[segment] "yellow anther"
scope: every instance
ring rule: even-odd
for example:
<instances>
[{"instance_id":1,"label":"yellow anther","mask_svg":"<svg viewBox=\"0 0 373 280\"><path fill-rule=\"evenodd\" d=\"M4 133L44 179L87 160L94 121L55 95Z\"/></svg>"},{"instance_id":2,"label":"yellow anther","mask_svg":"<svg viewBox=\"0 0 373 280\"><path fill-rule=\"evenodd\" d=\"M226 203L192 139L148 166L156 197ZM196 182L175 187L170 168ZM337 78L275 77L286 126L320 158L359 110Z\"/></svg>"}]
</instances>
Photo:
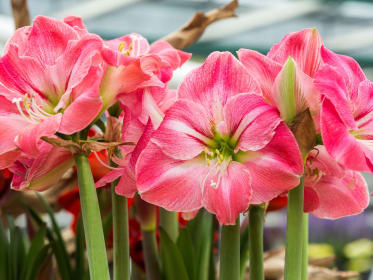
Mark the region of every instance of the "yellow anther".
<instances>
[{"instance_id":1,"label":"yellow anther","mask_svg":"<svg viewBox=\"0 0 373 280\"><path fill-rule=\"evenodd\" d=\"M126 42L120 42L120 44L118 45L118 49L121 53L122 52L126 45Z\"/></svg>"}]
</instances>

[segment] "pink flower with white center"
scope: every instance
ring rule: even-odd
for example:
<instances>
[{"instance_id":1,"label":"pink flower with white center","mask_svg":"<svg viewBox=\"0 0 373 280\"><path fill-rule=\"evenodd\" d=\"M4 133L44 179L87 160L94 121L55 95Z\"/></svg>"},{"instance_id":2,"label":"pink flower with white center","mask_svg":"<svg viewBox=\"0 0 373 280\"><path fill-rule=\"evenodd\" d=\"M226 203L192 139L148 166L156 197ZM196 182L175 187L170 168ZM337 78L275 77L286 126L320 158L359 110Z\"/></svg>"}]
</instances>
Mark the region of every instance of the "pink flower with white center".
<instances>
[{"instance_id":1,"label":"pink flower with white center","mask_svg":"<svg viewBox=\"0 0 373 280\"><path fill-rule=\"evenodd\" d=\"M350 57L336 54L328 50L323 48L321 53L323 60L327 63L317 74L315 78L315 85L322 95L321 122L321 133L324 145L329 153L340 163L353 170L362 171L373 172L373 83L367 80L363 72L357 62Z\"/></svg>"},{"instance_id":2,"label":"pink flower with white center","mask_svg":"<svg viewBox=\"0 0 373 280\"><path fill-rule=\"evenodd\" d=\"M266 56L252 50L244 49L238 51L239 60L243 63L250 74L258 84L266 101L279 109L282 118L288 123L298 114L309 108L317 130L319 129L320 99L320 94L313 85L313 78L316 72L324 63L321 57L320 50L323 44L322 40L316 29L305 29L299 32L290 33L283 38L279 44L274 45Z\"/></svg>"},{"instance_id":3,"label":"pink flower with white center","mask_svg":"<svg viewBox=\"0 0 373 280\"><path fill-rule=\"evenodd\" d=\"M152 116L153 110L162 111L156 104L160 93L167 94L167 83L172 77L173 72L187 61L191 56L190 54L173 48L171 45L164 41L158 41L150 45L145 38L138 34L133 33L104 43L102 54L108 65L104 79L101 88L101 92L104 103L104 108L111 106L117 99L122 104L129 107L135 115L139 116L143 123L146 124L148 116Z\"/></svg>"},{"instance_id":4,"label":"pink flower with white center","mask_svg":"<svg viewBox=\"0 0 373 280\"><path fill-rule=\"evenodd\" d=\"M305 177L305 188L304 193L305 197L304 204L304 211L309 212L313 215L320 218L335 219L347 216L359 214L369 205L369 194L366 182L361 174L355 171L345 169L342 165L339 164L329 155L324 146L318 145L310 154L307 159Z\"/></svg>"},{"instance_id":5,"label":"pink flower with white center","mask_svg":"<svg viewBox=\"0 0 373 280\"><path fill-rule=\"evenodd\" d=\"M144 200L172 211L185 212L193 211L202 207L215 214L221 224L234 224L239 213L246 211L250 203L258 204L268 201L283 192L289 190L298 185L300 176L303 172L302 162L299 150L293 135L283 122L276 108L267 104L260 94L259 89L242 64L229 53L214 52L206 60L204 64L187 75L178 88L178 101L167 111L164 119L160 126L152 135L147 146L141 153L136 164L137 189Z\"/></svg>"},{"instance_id":6,"label":"pink flower with white center","mask_svg":"<svg viewBox=\"0 0 373 280\"><path fill-rule=\"evenodd\" d=\"M42 136L52 137L56 132L63 134L72 134L84 129L97 117L102 105L99 88L103 73L103 62L101 56L102 41L98 36L87 33L83 35L64 22L41 16L35 19L33 26L19 28L7 43L4 54L0 59L0 96L7 102L0 103L0 169L9 166L15 158L23 153L34 158L38 156Z\"/></svg>"}]
</instances>

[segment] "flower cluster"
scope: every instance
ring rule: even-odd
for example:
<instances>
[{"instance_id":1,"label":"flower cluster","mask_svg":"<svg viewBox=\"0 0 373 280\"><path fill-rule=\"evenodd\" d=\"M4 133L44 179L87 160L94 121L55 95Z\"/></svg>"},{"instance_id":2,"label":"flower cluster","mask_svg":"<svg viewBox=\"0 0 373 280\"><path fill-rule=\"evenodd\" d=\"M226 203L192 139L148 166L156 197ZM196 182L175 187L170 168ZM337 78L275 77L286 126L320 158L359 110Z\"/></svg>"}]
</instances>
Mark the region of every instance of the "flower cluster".
<instances>
[{"instance_id":1,"label":"flower cluster","mask_svg":"<svg viewBox=\"0 0 373 280\"><path fill-rule=\"evenodd\" d=\"M117 194L132 198L137 192L143 200L171 211L194 213L202 207L215 215L221 224L234 224L239 214L245 212L251 204L267 203L299 185L301 176L305 177L305 201L304 210L322 218L336 218L359 213L367 207L369 198L366 182L358 171L373 172L373 83L368 80L357 63L352 58L336 54L324 47L321 37L315 29L307 29L289 34L266 55L247 49L239 49L237 58L229 52L215 52L209 55L203 64L186 75L176 91L168 88L173 72L187 61L191 55L176 49L163 40L150 45L146 39L135 33L108 41L88 32L80 18L70 17L62 21L38 16L32 26L19 29L8 42L0 59L0 169L8 168L13 174L12 188L19 190L43 190L54 185L65 172L74 165L74 156L67 145L52 145L51 139L80 144L114 140L103 137L109 132L88 133L92 127L110 121L117 130L110 132L117 135L116 141L133 145L120 145L108 152L115 166L95 183L98 188L118 179ZM303 125L312 133L299 136L293 129ZM308 122L302 123L299 116L310 115ZM313 146L304 146L304 137ZM113 114L113 107L120 108Z\"/></svg>"}]
</instances>

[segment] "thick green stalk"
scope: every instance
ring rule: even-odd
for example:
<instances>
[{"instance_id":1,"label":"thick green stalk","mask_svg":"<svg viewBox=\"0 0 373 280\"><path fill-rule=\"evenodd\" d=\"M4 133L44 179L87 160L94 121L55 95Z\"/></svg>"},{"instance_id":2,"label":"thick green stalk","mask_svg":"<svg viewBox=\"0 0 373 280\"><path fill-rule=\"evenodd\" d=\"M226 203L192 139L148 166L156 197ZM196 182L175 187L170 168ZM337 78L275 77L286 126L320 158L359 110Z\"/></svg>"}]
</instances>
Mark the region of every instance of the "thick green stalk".
<instances>
[{"instance_id":1,"label":"thick green stalk","mask_svg":"<svg viewBox=\"0 0 373 280\"><path fill-rule=\"evenodd\" d=\"M301 279L302 265L303 230L302 232L303 222L303 212L304 190L304 180L303 175L301 179L300 185L290 191L289 190L288 201L287 224L286 246L285 263L285 280L297 280Z\"/></svg>"},{"instance_id":2,"label":"thick green stalk","mask_svg":"<svg viewBox=\"0 0 373 280\"><path fill-rule=\"evenodd\" d=\"M264 280L263 255L263 235L264 213L265 210L264 205L251 205L249 212L249 239L250 248L249 252L250 256L250 280Z\"/></svg>"},{"instance_id":3,"label":"thick green stalk","mask_svg":"<svg viewBox=\"0 0 373 280\"><path fill-rule=\"evenodd\" d=\"M81 208L86 242L90 275L90 280L110 280L108 265L105 243L101 218L97 195L92 174L87 156L82 154L79 154L74 156L77 168L79 189L80 196Z\"/></svg>"},{"instance_id":4,"label":"thick green stalk","mask_svg":"<svg viewBox=\"0 0 373 280\"><path fill-rule=\"evenodd\" d=\"M113 245L114 250L113 259L113 272L114 280L130 280L130 268L129 245L129 234L128 215L127 198L116 194L115 189L117 182L113 182L111 191L112 195L112 204L113 226Z\"/></svg>"},{"instance_id":5,"label":"thick green stalk","mask_svg":"<svg viewBox=\"0 0 373 280\"><path fill-rule=\"evenodd\" d=\"M308 215L309 214L305 213L303 215L303 228L302 226L303 232L303 239L302 258L302 280L307 280L308 278L308 243L309 239L308 220Z\"/></svg>"},{"instance_id":6,"label":"thick green stalk","mask_svg":"<svg viewBox=\"0 0 373 280\"><path fill-rule=\"evenodd\" d=\"M238 218L235 225L232 226L228 225L222 227L221 237L220 254L220 280L240 280L240 223Z\"/></svg>"},{"instance_id":7,"label":"thick green stalk","mask_svg":"<svg viewBox=\"0 0 373 280\"><path fill-rule=\"evenodd\" d=\"M159 254L158 249L156 237L156 210L155 206L144 201L137 195L135 199L136 213L137 217L141 226L143 250L145 263L146 277L147 280L161 280L162 278L160 266Z\"/></svg>"},{"instance_id":8,"label":"thick green stalk","mask_svg":"<svg viewBox=\"0 0 373 280\"><path fill-rule=\"evenodd\" d=\"M172 241L176 243L178 235L178 217L176 212L171 212L166 210L162 208L160 208L160 225L167 233L172 240Z\"/></svg>"}]
</instances>

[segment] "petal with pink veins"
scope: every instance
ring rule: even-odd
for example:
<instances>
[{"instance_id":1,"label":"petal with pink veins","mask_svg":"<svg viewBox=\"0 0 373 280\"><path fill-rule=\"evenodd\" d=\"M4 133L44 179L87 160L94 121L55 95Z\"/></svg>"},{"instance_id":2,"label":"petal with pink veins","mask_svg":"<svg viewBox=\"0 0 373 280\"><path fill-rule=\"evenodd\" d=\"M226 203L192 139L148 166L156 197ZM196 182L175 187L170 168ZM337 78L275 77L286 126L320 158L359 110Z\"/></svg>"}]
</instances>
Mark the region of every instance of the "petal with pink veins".
<instances>
[{"instance_id":1,"label":"petal with pink veins","mask_svg":"<svg viewBox=\"0 0 373 280\"><path fill-rule=\"evenodd\" d=\"M178 95L180 99L188 99L200 104L208 110L212 110L217 103L224 105L230 97L240 93L255 93L260 94L260 90L256 83L242 64L229 52L214 52L209 55L201 67L199 67L189 72L179 86L178 91Z\"/></svg>"},{"instance_id":2,"label":"petal with pink veins","mask_svg":"<svg viewBox=\"0 0 373 280\"><path fill-rule=\"evenodd\" d=\"M255 51L246 49L240 49L238 52L238 56L240 60L246 68L250 74L260 87L264 97L270 105L275 105L273 98L272 91L273 85L276 77L281 70L282 67L281 64Z\"/></svg>"},{"instance_id":3,"label":"petal with pink veins","mask_svg":"<svg viewBox=\"0 0 373 280\"><path fill-rule=\"evenodd\" d=\"M281 41L280 43L273 46L267 55L271 59L281 64L283 64L287 61L289 57L293 58L301 70L306 74L311 77L315 74L322 64L322 60L320 50L323 45L323 43L320 35L315 28L305 29L299 32L291 33L287 34Z\"/></svg>"},{"instance_id":4,"label":"petal with pink veins","mask_svg":"<svg viewBox=\"0 0 373 280\"><path fill-rule=\"evenodd\" d=\"M238 156L238 161L245 165L250 172L252 179L252 195L250 203L257 204L269 201L282 193L290 190L298 185L300 181L300 177L303 173L303 165L301 155L298 146L294 137L287 126L282 122L276 129L274 136L267 146L260 150L255 152L249 151Z\"/></svg>"},{"instance_id":5,"label":"petal with pink veins","mask_svg":"<svg viewBox=\"0 0 373 280\"><path fill-rule=\"evenodd\" d=\"M150 142L141 154L137 162L136 169L137 187L142 198L146 201L171 211L180 211L184 212L199 209L201 206L202 192L202 188L201 184L202 180L206 175L208 169L203 158L198 157L191 160L184 161L171 158L164 154L158 146Z\"/></svg>"},{"instance_id":6,"label":"petal with pink veins","mask_svg":"<svg viewBox=\"0 0 373 280\"><path fill-rule=\"evenodd\" d=\"M204 183L203 206L210 212L215 214L220 224L227 225L234 225L240 213L244 212L248 209L251 195L251 186L252 180L249 172L245 166L240 163L232 161L228 165L225 170L218 172L212 169L212 173L207 176Z\"/></svg>"},{"instance_id":7,"label":"petal with pink veins","mask_svg":"<svg viewBox=\"0 0 373 280\"><path fill-rule=\"evenodd\" d=\"M192 101L184 100L179 100L169 109L164 119L159 128L153 135L152 142L161 148L164 153L175 159L191 159L203 152L206 144L210 144L212 141L213 133L211 130L213 122L211 118L203 107L199 104Z\"/></svg>"}]
</instances>

